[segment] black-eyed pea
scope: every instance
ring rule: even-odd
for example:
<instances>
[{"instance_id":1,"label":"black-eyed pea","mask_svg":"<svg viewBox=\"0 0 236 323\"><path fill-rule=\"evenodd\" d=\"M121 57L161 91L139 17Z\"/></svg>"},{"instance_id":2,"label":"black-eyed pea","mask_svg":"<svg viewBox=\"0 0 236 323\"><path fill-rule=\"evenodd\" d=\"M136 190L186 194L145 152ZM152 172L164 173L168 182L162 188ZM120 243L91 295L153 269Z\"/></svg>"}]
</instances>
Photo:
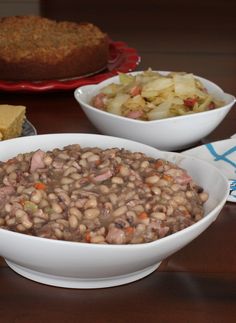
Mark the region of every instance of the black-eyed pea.
<instances>
[{"instance_id":1,"label":"black-eyed pea","mask_svg":"<svg viewBox=\"0 0 236 323\"><path fill-rule=\"evenodd\" d=\"M70 228L74 229L78 229L77 228L79 224L79 222L78 218L74 215L70 215L68 219Z\"/></svg>"},{"instance_id":2,"label":"black-eyed pea","mask_svg":"<svg viewBox=\"0 0 236 323\"><path fill-rule=\"evenodd\" d=\"M22 209L18 209L15 211L15 215L17 219L19 219L28 214Z\"/></svg>"},{"instance_id":3,"label":"black-eyed pea","mask_svg":"<svg viewBox=\"0 0 236 323\"><path fill-rule=\"evenodd\" d=\"M82 214L82 213L79 209L75 207L71 207L70 209L69 207L69 214L76 217L78 220L81 220L83 215Z\"/></svg>"},{"instance_id":4,"label":"black-eyed pea","mask_svg":"<svg viewBox=\"0 0 236 323\"><path fill-rule=\"evenodd\" d=\"M52 202L51 205L52 210L56 213L60 213L59 214L63 212L63 210L59 203L55 202Z\"/></svg>"},{"instance_id":5,"label":"black-eyed pea","mask_svg":"<svg viewBox=\"0 0 236 323\"><path fill-rule=\"evenodd\" d=\"M166 218L166 214L163 212L152 212L150 215L151 217L156 219L159 220L165 220Z\"/></svg>"},{"instance_id":6,"label":"black-eyed pea","mask_svg":"<svg viewBox=\"0 0 236 323\"><path fill-rule=\"evenodd\" d=\"M84 224L80 224L79 226L79 230L81 234L85 233L87 229L87 228Z\"/></svg>"},{"instance_id":7,"label":"black-eyed pea","mask_svg":"<svg viewBox=\"0 0 236 323\"><path fill-rule=\"evenodd\" d=\"M30 221L28 214L24 215L21 219L22 220L22 224L26 229L30 229L33 225L33 223L34 222Z\"/></svg>"},{"instance_id":8,"label":"black-eyed pea","mask_svg":"<svg viewBox=\"0 0 236 323\"><path fill-rule=\"evenodd\" d=\"M11 164L7 166L5 170L7 174L9 174L17 169L17 164Z\"/></svg>"},{"instance_id":9,"label":"black-eyed pea","mask_svg":"<svg viewBox=\"0 0 236 323\"><path fill-rule=\"evenodd\" d=\"M89 208L91 209L86 209L84 212L84 218L87 219L94 219L98 217L100 213L100 210L97 208Z\"/></svg>"},{"instance_id":10,"label":"black-eyed pea","mask_svg":"<svg viewBox=\"0 0 236 323\"><path fill-rule=\"evenodd\" d=\"M43 160L45 165L48 166L52 164L53 160L51 156L47 155L46 154Z\"/></svg>"},{"instance_id":11,"label":"black-eyed pea","mask_svg":"<svg viewBox=\"0 0 236 323\"><path fill-rule=\"evenodd\" d=\"M106 185L103 184L99 185L99 191L103 194L108 194L110 192L110 188Z\"/></svg>"},{"instance_id":12,"label":"black-eyed pea","mask_svg":"<svg viewBox=\"0 0 236 323\"><path fill-rule=\"evenodd\" d=\"M199 197L202 202L206 202L208 200L209 196L210 195L206 192L203 192L199 194Z\"/></svg>"},{"instance_id":13,"label":"black-eyed pea","mask_svg":"<svg viewBox=\"0 0 236 323\"><path fill-rule=\"evenodd\" d=\"M88 162L99 162L100 158L99 155L95 154L92 154L87 157Z\"/></svg>"},{"instance_id":14,"label":"black-eyed pea","mask_svg":"<svg viewBox=\"0 0 236 323\"><path fill-rule=\"evenodd\" d=\"M22 224L18 224L16 227L17 231L21 232L25 232L27 230L25 226Z\"/></svg>"},{"instance_id":15,"label":"black-eyed pea","mask_svg":"<svg viewBox=\"0 0 236 323\"><path fill-rule=\"evenodd\" d=\"M74 182L74 180L72 178L68 177L62 177L61 181L60 181L62 185L68 185Z\"/></svg>"},{"instance_id":16,"label":"black-eyed pea","mask_svg":"<svg viewBox=\"0 0 236 323\"><path fill-rule=\"evenodd\" d=\"M160 178L158 175L154 175L146 177L145 182L148 184L157 184L155 183L159 182Z\"/></svg>"},{"instance_id":17,"label":"black-eyed pea","mask_svg":"<svg viewBox=\"0 0 236 323\"><path fill-rule=\"evenodd\" d=\"M104 243L105 241L105 237L101 235L94 235L96 236L91 236L90 242L93 243Z\"/></svg>"},{"instance_id":18,"label":"black-eyed pea","mask_svg":"<svg viewBox=\"0 0 236 323\"><path fill-rule=\"evenodd\" d=\"M58 229L60 228L55 228L54 231L54 233L57 239L61 240L63 238L63 234L62 230Z\"/></svg>"},{"instance_id":19,"label":"black-eyed pea","mask_svg":"<svg viewBox=\"0 0 236 323\"><path fill-rule=\"evenodd\" d=\"M66 177L72 174L77 172L77 169L74 167L72 166L68 168L64 171L63 176ZM74 179L73 177L72 179Z\"/></svg>"},{"instance_id":20,"label":"black-eyed pea","mask_svg":"<svg viewBox=\"0 0 236 323\"><path fill-rule=\"evenodd\" d=\"M38 204L41 202L42 198L42 194L41 190L36 190L32 192L30 199L33 203Z\"/></svg>"},{"instance_id":21,"label":"black-eyed pea","mask_svg":"<svg viewBox=\"0 0 236 323\"><path fill-rule=\"evenodd\" d=\"M89 151L87 151L81 154L81 159L86 159L92 155L93 155L93 152Z\"/></svg>"},{"instance_id":22,"label":"black-eyed pea","mask_svg":"<svg viewBox=\"0 0 236 323\"><path fill-rule=\"evenodd\" d=\"M84 208L87 209L92 209L96 208L98 203L97 204L97 199L94 197L92 197L88 199L84 205Z\"/></svg>"},{"instance_id":23,"label":"black-eyed pea","mask_svg":"<svg viewBox=\"0 0 236 323\"><path fill-rule=\"evenodd\" d=\"M113 211L113 213L112 213L114 217L116 217L120 216L128 211L128 209L126 205L122 205L124 206L121 206Z\"/></svg>"},{"instance_id":24,"label":"black-eyed pea","mask_svg":"<svg viewBox=\"0 0 236 323\"><path fill-rule=\"evenodd\" d=\"M122 177L124 177L129 176L130 172L130 171L129 167L122 165L121 165L119 169L119 172Z\"/></svg>"},{"instance_id":25,"label":"black-eyed pea","mask_svg":"<svg viewBox=\"0 0 236 323\"><path fill-rule=\"evenodd\" d=\"M9 226L14 226L16 223L16 218L13 217L12 219L11 217L9 218L4 219L6 220L6 221L7 226L11 227Z\"/></svg>"},{"instance_id":26,"label":"black-eyed pea","mask_svg":"<svg viewBox=\"0 0 236 323\"><path fill-rule=\"evenodd\" d=\"M124 182L123 178L118 176L113 176L111 180L112 183L115 184L122 185Z\"/></svg>"},{"instance_id":27,"label":"black-eyed pea","mask_svg":"<svg viewBox=\"0 0 236 323\"><path fill-rule=\"evenodd\" d=\"M12 205L8 203L6 203L4 207L5 211L8 213L10 213L12 209Z\"/></svg>"}]
</instances>

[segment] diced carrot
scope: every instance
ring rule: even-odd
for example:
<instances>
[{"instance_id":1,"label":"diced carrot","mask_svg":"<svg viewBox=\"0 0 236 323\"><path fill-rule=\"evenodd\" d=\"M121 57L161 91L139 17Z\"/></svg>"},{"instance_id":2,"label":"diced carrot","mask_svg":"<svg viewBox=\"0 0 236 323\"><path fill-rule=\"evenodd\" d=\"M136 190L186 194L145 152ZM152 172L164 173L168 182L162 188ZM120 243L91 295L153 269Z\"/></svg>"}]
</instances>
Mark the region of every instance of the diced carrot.
<instances>
[{"instance_id":1,"label":"diced carrot","mask_svg":"<svg viewBox=\"0 0 236 323\"><path fill-rule=\"evenodd\" d=\"M142 212L138 215L138 218L143 220L148 218L148 214L144 211Z\"/></svg>"},{"instance_id":2,"label":"diced carrot","mask_svg":"<svg viewBox=\"0 0 236 323\"><path fill-rule=\"evenodd\" d=\"M22 199L18 202L23 206L24 206L25 202L25 199Z\"/></svg>"},{"instance_id":3,"label":"diced carrot","mask_svg":"<svg viewBox=\"0 0 236 323\"><path fill-rule=\"evenodd\" d=\"M157 160L154 165L156 169L157 168L164 166L163 165L163 161L161 160Z\"/></svg>"},{"instance_id":4,"label":"diced carrot","mask_svg":"<svg viewBox=\"0 0 236 323\"><path fill-rule=\"evenodd\" d=\"M197 103L197 99L195 98L188 98L184 100L184 105L190 108L193 108L196 103Z\"/></svg>"},{"instance_id":5,"label":"diced carrot","mask_svg":"<svg viewBox=\"0 0 236 323\"><path fill-rule=\"evenodd\" d=\"M167 174L163 174L162 177L162 179L166 180L170 182L171 181L173 181L173 177Z\"/></svg>"},{"instance_id":6,"label":"diced carrot","mask_svg":"<svg viewBox=\"0 0 236 323\"><path fill-rule=\"evenodd\" d=\"M46 185L45 184L41 182L36 182L38 183L35 183L34 187L39 190L45 190L46 189Z\"/></svg>"},{"instance_id":7,"label":"diced carrot","mask_svg":"<svg viewBox=\"0 0 236 323\"><path fill-rule=\"evenodd\" d=\"M90 242L91 241L91 237L90 232L86 232L85 237L86 242Z\"/></svg>"},{"instance_id":8,"label":"diced carrot","mask_svg":"<svg viewBox=\"0 0 236 323\"><path fill-rule=\"evenodd\" d=\"M101 164L101 160L99 159L95 161L95 165L97 166Z\"/></svg>"},{"instance_id":9,"label":"diced carrot","mask_svg":"<svg viewBox=\"0 0 236 323\"><path fill-rule=\"evenodd\" d=\"M128 234L132 234L134 232L134 228L130 226L126 228L125 227L125 232Z\"/></svg>"},{"instance_id":10,"label":"diced carrot","mask_svg":"<svg viewBox=\"0 0 236 323\"><path fill-rule=\"evenodd\" d=\"M122 164L117 164L115 167L115 173L119 173L121 168Z\"/></svg>"}]
</instances>

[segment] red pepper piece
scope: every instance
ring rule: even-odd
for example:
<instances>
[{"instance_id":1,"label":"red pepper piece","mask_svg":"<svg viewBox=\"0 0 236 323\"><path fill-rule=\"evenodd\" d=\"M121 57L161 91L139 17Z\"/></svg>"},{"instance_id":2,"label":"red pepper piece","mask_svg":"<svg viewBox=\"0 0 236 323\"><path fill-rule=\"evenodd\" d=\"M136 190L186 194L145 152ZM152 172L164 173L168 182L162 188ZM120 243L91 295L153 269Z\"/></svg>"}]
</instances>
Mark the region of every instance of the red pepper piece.
<instances>
[{"instance_id":1,"label":"red pepper piece","mask_svg":"<svg viewBox=\"0 0 236 323\"><path fill-rule=\"evenodd\" d=\"M191 108L194 107L195 103L197 103L197 99L193 98L188 98L184 100L184 105Z\"/></svg>"}]
</instances>

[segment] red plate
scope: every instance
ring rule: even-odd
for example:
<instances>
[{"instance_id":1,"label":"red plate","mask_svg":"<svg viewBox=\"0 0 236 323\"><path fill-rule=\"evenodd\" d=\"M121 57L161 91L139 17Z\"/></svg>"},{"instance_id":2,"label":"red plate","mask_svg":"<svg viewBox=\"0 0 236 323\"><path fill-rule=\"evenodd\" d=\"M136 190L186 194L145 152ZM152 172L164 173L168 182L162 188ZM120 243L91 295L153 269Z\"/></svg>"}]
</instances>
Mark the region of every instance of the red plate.
<instances>
[{"instance_id":1,"label":"red plate","mask_svg":"<svg viewBox=\"0 0 236 323\"><path fill-rule=\"evenodd\" d=\"M19 81L13 82L0 80L0 90L9 91L20 91L41 92L53 90L69 90L74 89L80 86L90 84L96 84L106 79L115 75L119 72L123 72L124 73L132 71L136 68L140 61L140 58L135 49L128 47L126 43L118 41L120 42L110 42L109 61L107 66L101 71L90 75L61 80L57 80L33 81Z\"/></svg>"}]
</instances>

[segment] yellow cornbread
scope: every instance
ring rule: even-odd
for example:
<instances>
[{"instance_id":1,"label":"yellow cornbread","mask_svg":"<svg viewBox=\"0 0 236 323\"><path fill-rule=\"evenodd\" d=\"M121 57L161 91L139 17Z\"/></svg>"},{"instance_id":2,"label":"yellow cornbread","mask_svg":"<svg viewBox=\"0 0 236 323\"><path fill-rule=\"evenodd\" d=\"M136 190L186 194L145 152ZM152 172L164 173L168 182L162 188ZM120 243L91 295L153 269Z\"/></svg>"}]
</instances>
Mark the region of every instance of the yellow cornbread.
<instances>
[{"instance_id":1,"label":"yellow cornbread","mask_svg":"<svg viewBox=\"0 0 236 323\"><path fill-rule=\"evenodd\" d=\"M25 117L26 107L24 106L16 106L4 104L5 105L0 105L0 140L3 140L13 138L20 136L22 132L22 128Z\"/></svg>"}]
</instances>

